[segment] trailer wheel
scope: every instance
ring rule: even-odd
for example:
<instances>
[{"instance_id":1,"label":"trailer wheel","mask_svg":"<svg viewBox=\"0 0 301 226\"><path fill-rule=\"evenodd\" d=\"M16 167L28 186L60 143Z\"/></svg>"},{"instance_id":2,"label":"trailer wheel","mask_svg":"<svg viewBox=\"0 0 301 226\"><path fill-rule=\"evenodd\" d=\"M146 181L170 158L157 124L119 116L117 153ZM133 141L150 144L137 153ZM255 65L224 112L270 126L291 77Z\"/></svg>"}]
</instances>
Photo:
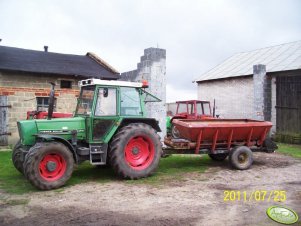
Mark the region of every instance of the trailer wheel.
<instances>
[{"instance_id":1,"label":"trailer wheel","mask_svg":"<svg viewBox=\"0 0 301 226\"><path fill-rule=\"evenodd\" d=\"M253 154L249 147L243 146L239 146L241 147L237 147L232 150L229 157L231 165L236 169L243 170L249 169L253 162Z\"/></svg>"},{"instance_id":2,"label":"trailer wheel","mask_svg":"<svg viewBox=\"0 0 301 226\"><path fill-rule=\"evenodd\" d=\"M14 166L20 173L24 174L23 169L23 164L24 160L23 162L22 158L21 141L19 140L16 144L13 149L12 156L12 161Z\"/></svg>"},{"instance_id":3,"label":"trailer wheel","mask_svg":"<svg viewBox=\"0 0 301 226\"><path fill-rule=\"evenodd\" d=\"M208 154L211 159L215 161L222 161L226 159L228 155L228 153L220 153L216 154Z\"/></svg>"},{"instance_id":4,"label":"trailer wheel","mask_svg":"<svg viewBox=\"0 0 301 226\"><path fill-rule=\"evenodd\" d=\"M47 143L38 143L31 147L25 159L23 167L24 167L24 174L31 184L41 190L46 190L55 189L60 187L64 185L71 176L73 171L74 165L74 161L73 156L69 149L64 145L60 143L54 142Z\"/></svg>"},{"instance_id":5,"label":"trailer wheel","mask_svg":"<svg viewBox=\"0 0 301 226\"><path fill-rule=\"evenodd\" d=\"M110 163L112 167L117 174L123 178L136 179L146 177L150 175L155 171L158 166L162 151L160 139L155 130L150 126L143 123L134 123L126 126L120 129L118 133L114 136L112 141L110 145L109 157Z\"/></svg>"}]
</instances>

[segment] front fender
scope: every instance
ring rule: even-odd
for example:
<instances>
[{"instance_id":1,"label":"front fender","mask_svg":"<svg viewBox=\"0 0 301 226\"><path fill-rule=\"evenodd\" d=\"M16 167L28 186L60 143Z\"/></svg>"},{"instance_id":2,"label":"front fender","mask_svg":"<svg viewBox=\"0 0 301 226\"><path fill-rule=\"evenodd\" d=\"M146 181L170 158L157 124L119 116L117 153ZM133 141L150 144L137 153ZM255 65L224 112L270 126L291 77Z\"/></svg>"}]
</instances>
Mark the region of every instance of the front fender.
<instances>
[{"instance_id":1,"label":"front fender","mask_svg":"<svg viewBox=\"0 0 301 226\"><path fill-rule=\"evenodd\" d=\"M40 140L45 142L56 141L61 143L68 147L71 152L72 152L74 159L75 162L78 163L78 157L76 153L76 151L71 143L67 140L59 136L52 135L46 134L38 134L34 136L36 136L38 142Z\"/></svg>"}]
</instances>

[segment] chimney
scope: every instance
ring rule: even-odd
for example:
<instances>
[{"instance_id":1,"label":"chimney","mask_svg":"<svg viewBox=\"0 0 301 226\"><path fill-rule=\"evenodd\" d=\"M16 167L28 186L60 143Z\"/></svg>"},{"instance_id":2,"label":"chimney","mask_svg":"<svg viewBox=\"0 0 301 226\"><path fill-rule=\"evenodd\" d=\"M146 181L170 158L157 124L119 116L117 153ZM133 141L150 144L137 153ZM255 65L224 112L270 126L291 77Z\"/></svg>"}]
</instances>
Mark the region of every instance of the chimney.
<instances>
[{"instance_id":1,"label":"chimney","mask_svg":"<svg viewBox=\"0 0 301 226\"><path fill-rule=\"evenodd\" d=\"M48 46L44 46L44 52L48 52Z\"/></svg>"}]
</instances>

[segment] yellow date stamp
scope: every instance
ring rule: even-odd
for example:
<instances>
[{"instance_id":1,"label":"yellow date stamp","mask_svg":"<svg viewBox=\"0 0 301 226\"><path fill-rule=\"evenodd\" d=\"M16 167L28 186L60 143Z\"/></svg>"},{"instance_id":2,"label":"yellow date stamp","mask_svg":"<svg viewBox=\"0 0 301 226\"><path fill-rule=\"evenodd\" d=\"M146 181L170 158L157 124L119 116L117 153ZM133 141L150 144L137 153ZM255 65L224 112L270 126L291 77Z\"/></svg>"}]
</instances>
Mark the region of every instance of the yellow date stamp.
<instances>
[{"instance_id":1,"label":"yellow date stamp","mask_svg":"<svg viewBox=\"0 0 301 226\"><path fill-rule=\"evenodd\" d=\"M282 190L269 190L271 191L265 190L246 191L234 190L225 190L224 192L224 196L223 198L225 202L234 202L238 201L245 202L264 202L264 201L268 202L272 201L277 202L285 202L287 197L286 195L286 191Z\"/></svg>"}]
</instances>

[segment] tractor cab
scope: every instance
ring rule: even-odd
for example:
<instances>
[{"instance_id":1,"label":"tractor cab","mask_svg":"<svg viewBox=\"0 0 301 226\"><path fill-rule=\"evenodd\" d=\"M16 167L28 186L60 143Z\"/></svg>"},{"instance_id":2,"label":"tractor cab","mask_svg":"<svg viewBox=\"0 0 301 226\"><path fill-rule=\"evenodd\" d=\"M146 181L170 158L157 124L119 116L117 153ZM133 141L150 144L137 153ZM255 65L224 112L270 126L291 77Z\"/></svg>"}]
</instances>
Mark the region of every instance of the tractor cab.
<instances>
[{"instance_id":1,"label":"tractor cab","mask_svg":"<svg viewBox=\"0 0 301 226\"><path fill-rule=\"evenodd\" d=\"M175 117L179 118L192 119L204 119L213 118L211 111L210 101L194 100L190 100L188 101L180 101L176 102L177 104L177 110L175 116Z\"/></svg>"},{"instance_id":2,"label":"tractor cab","mask_svg":"<svg viewBox=\"0 0 301 226\"><path fill-rule=\"evenodd\" d=\"M177 106L176 110L176 114L172 116L168 116L166 125L167 125L167 135L170 135L175 138L180 138L180 136L177 128L172 123L174 119L195 119L193 120L201 119L199 120L208 119L212 119L216 118L214 117L215 105L213 108L213 112L212 114L210 103L209 101L199 100L188 100L186 101L178 101L176 102Z\"/></svg>"}]
</instances>

